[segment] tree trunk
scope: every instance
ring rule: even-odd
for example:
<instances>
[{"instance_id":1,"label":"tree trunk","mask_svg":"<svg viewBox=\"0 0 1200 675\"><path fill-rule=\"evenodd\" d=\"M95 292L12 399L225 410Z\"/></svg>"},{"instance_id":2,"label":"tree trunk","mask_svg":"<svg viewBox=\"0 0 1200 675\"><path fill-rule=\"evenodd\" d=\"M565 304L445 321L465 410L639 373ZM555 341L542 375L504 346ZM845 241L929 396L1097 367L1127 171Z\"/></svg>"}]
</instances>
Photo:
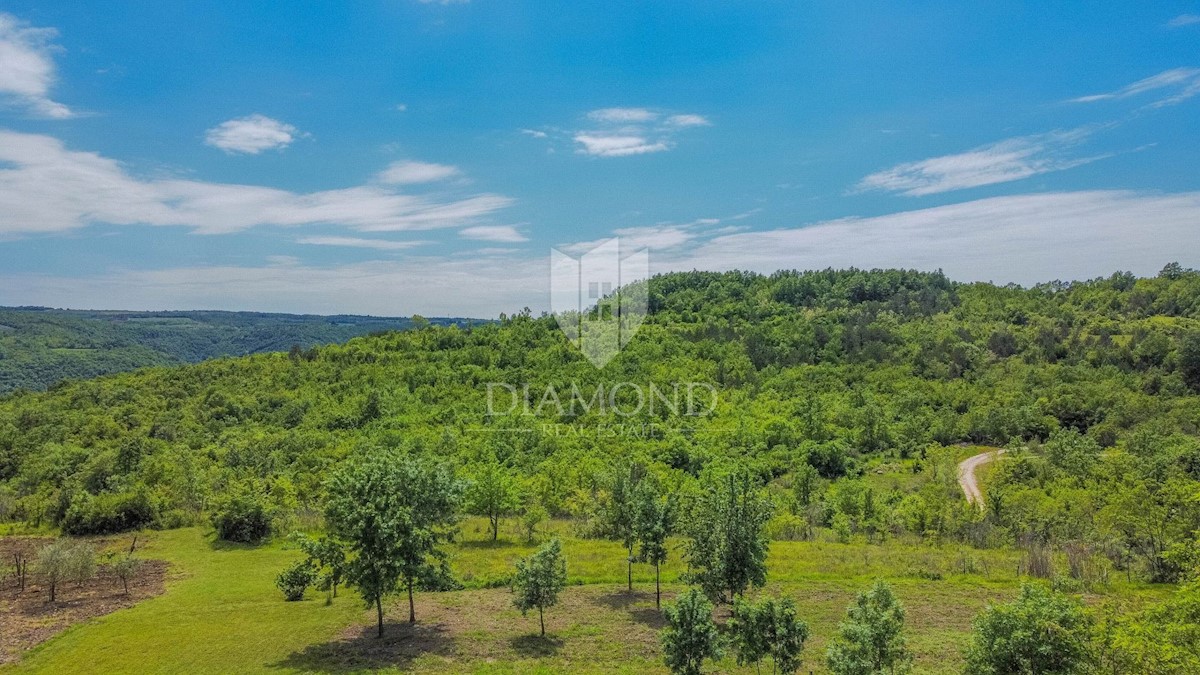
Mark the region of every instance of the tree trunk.
<instances>
[{"instance_id":1,"label":"tree trunk","mask_svg":"<svg viewBox=\"0 0 1200 675\"><path fill-rule=\"evenodd\" d=\"M415 624L415 613L413 593L413 581L410 577L408 581L408 587L409 613L409 624Z\"/></svg>"},{"instance_id":2,"label":"tree trunk","mask_svg":"<svg viewBox=\"0 0 1200 675\"><path fill-rule=\"evenodd\" d=\"M545 628L543 610L539 605L539 619L541 631L541 636L544 637L545 635Z\"/></svg>"},{"instance_id":3,"label":"tree trunk","mask_svg":"<svg viewBox=\"0 0 1200 675\"><path fill-rule=\"evenodd\" d=\"M656 609L661 609L661 598L660 575L660 563L655 563L656 579Z\"/></svg>"},{"instance_id":4,"label":"tree trunk","mask_svg":"<svg viewBox=\"0 0 1200 675\"><path fill-rule=\"evenodd\" d=\"M52 581L49 586L50 596L49 602L54 603L56 598L56 583Z\"/></svg>"},{"instance_id":5,"label":"tree trunk","mask_svg":"<svg viewBox=\"0 0 1200 675\"><path fill-rule=\"evenodd\" d=\"M381 595L376 595L375 601L377 612L377 637L382 639L383 633L383 611L381 601Z\"/></svg>"},{"instance_id":6,"label":"tree trunk","mask_svg":"<svg viewBox=\"0 0 1200 675\"><path fill-rule=\"evenodd\" d=\"M498 523L499 519L498 516L494 516L490 519L491 521L492 537L492 541L497 541L498 537Z\"/></svg>"},{"instance_id":7,"label":"tree trunk","mask_svg":"<svg viewBox=\"0 0 1200 675\"><path fill-rule=\"evenodd\" d=\"M633 548L631 545L629 548L627 560L627 580L628 590L632 593L632 568L633 552Z\"/></svg>"},{"instance_id":8,"label":"tree trunk","mask_svg":"<svg viewBox=\"0 0 1200 675\"><path fill-rule=\"evenodd\" d=\"M123 585L125 594L128 595L129 593L128 583L128 579L126 578L122 578Z\"/></svg>"}]
</instances>

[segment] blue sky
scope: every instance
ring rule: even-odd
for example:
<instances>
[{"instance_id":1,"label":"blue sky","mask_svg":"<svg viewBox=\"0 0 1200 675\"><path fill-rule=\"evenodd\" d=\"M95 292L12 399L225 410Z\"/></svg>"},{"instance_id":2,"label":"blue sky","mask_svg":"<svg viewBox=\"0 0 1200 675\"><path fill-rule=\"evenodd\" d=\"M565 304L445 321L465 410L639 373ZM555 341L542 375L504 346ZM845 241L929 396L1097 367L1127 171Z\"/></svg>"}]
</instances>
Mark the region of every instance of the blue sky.
<instances>
[{"instance_id":1,"label":"blue sky","mask_svg":"<svg viewBox=\"0 0 1200 675\"><path fill-rule=\"evenodd\" d=\"M577 253L616 235L626 249L649 248L652 269L756 269L895 266L942 269L956 279L1022 283L1095 277L1123 269L1151 275L1171 260L1200 266L1200 2L1114 3L636 3L418 2L298 3L0 2L0 303L128 309L209 308L305 312L492 316L524 307L547 309L550 247Z\"/></svg>"}]
</instances>

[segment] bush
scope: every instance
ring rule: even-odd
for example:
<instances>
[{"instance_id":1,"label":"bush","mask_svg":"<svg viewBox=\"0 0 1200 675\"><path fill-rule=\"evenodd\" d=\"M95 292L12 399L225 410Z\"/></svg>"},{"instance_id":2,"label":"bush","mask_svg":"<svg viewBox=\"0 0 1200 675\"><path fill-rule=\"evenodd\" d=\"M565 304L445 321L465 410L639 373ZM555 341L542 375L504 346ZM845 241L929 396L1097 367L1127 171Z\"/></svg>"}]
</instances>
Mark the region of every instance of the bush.
<instances>
[{"instance_id":1,"label":"bush","mask_svg":"<svg viewBox=\"0 0 1200 675\"><path fill-rule=\"evenodd\" d=\"M989 607L976 621L973 640L967 652L967 673L971 675L998 675L1008 673L1070 674L1087 672L1089 664L1089 641L1090 621L1081 606L1060 593L1048 591L1037 585L1027 584L1022 587L1020 597L1011 603Z\"/></svg>"},{"instance_id":2,"label":"bush","mask_svg":"<svg viewBox=\"0 0 1200 675\"><path fill-rule=\"evenodd\" d=\"M261 499L243 492L229 500L213 517L213 523L219 539L226 541L258 544L268 538L272 532L272 515L266 504Z\"/></svg>"},{"instance_id":3,"label":"bush","mask_svg":"<svg viewBox=\"0 0 1200 675\"><path fill-rule=\"evenodd\" d=\"M70 505L59 524L65 534L77 535L110 534L140 529L156 523L158 510L147 492L142 489L133 492L121 493L103 493L95 496L82 491L72 499Z\"/></svg>"},{"instance_id":4,"label":"bush","mask_svg":"<svg viewBox=\"0 0 1200 675\"><path fill-rule=\"evenodd\" d=\"M298 601L303 600L306 591L316 580L316 572L306 559L295 563L284 570L276 579L276 585L283 592L286 601Z\"/></svg>"}]
</instances>

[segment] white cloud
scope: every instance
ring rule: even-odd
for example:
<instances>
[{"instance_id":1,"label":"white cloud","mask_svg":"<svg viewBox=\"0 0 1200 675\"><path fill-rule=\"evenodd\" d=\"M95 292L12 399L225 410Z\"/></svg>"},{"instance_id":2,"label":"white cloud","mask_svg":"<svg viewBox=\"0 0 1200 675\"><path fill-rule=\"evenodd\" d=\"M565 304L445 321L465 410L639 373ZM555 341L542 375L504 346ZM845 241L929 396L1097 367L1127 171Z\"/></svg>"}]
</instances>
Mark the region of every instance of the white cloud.
<instances>
[{"instance_id":1,"label":"white cloud","mask_svg":"<svg viewBox=\"0 0 1200 675\"><path fill-rule=\"evenodd\" d=\"M31 27L10 14L0 13L0 98L16 103L38 117L65 119L74 115L68 107L49 98L49 92L56 79L56 69L52 54L56 49L51 40L58 35L56 29Z\"/></svg>"},{"instance_id":2,"label":"white cloud","mask_svg":"<svg viewBox=\"0 0 1200 675\"><path fill-rule=\"evenodd\" d=\"M664 114L647 108L614 107L598 109L587 113L586 118L593 123L593 128L571 132L571 138L576 144L578 153L598 157L617 157L639 155L667 151L675 146L675 136L690 127L710 126L710 122L699 114L672 114L664 118Z\"/></svg>"},{"instance_id":3,"label":"white cloud","mask_svg":"<svg viewBox=\"0 0 1200 675\"><path fill-rule=\"evenodd\" d=\"M1188 14L1184 14L1174 18L1167 23L1167 27L1176 28L1185 27L1200 24L1200 15Z\"/></svg>"},{"instance_id":4,"label":"white cloud","mask_svg":"<svg viewBox=\"0 0 1200 675\"><path fill-rule=\"evenodd\" d=\"M881 190L900 193L909 196L919 196L1013 181L1044 173L1071 168L1102 158L1098 156L1082 158L1066 157L1066 151L1084 140L1092 133L1092 129L1083 128L1069 131L1013 138L977 148L967 152L900 164L886 170L871 174L862 179L857 187L861 190Z\"/></svg>"},{"instance_id":5,"label":"white cloud","mask_svg":"<svg viewBox=\"0 0 1200 675\"><path fill-rule=\"evenodd\" d=\"M620 238L623 246L628 246L634 249L647 248L651 250L662 250L676 248L695 240L698 234L685 226L679 225L658 225L639 227L623 228L613 231Z\"/></svg>"},{"instance_id":6,"label":"white cloud","mask_svg":"<svg viewBox=\"0 0 1200 675\"><path fill-rule=\"evenodd\" d=\"M350 313L403 317L415 313L431 316L463 316L487 318L529 306L547 304L539 299L541 289L548 288L548 266L543 259L523 259L510 256L477 255L467 258L407 257L402 260L379 260L336 266L270 263L263 266L203 266L148 270L118 270L85 279L40 275L10 275L0 272L0 302L11 303L26 297L29 303L78 308L166 309L182 307L224 308L234 310L332 314Z\"/></svg>"},{"instance_id":7,"label":"white cloud","mask_svg":"<svg viewBox=\"0 0 1200 675\"><path fill-rule=\"evenodd\" d=\"M378 250L406 250L422 245L427 242L419 241L399 241L337 236L311 236L300 238L296 240L298 244L344 247L363 248Z\"/></svg>"},{"instance_id":8,"label":"white cloud","mask_svg":"<svg viewBox=\"0 0 1200 675\"><path fill-rule=\"evenodd\" d=\"M654 225L622 228L614 230L614 234L621 238L622 246L627 246L633 249L647 248L653 251L666 251L679 249L724 232L731 231L729 227L717 228L722 222L722 218L699 218L690 222L682 223L659 223ZM730 216L729 220L737 220L748 217L751 213Z\"/></svg>"},{"instance_id":9,"label":"white cloud","mask_svg":"<svg viewBox=\"0 0 1200 675\"><path fill-rule=\"evenodd\" d=\"M584 154L601 157L615 157L650 153L668 150L670 146L664 141L651 141L644 137L632 135L606 135L598 133L582 133L574 135L574 140L582 146L579 151Z\"/></svg>"},{"instance_id":10,"label":"white cloud","mask_svg":"<svg viewBox=\"0 0 1200 675\"><path fill-rule=\"evenodd\" d=\"M291 144L299 134L297 129L293 126L259 114L254 114L249 116L226 121L206 132L206 144L223 150L229 153L257 154L265 150L282 149Z\"/></svg>"},{"instance_id":11,"label":"white cloud","mask_svg":"<svg viewBox=\"0 0 1200 675\"><path fill-rule=\"evenodd\" d=\"M399 112L407 112L408 108L407 104L403 103L399 103L394 106L395 110Z\"/></svg>"},{"instance_id":12,"label":"white cloud","mask_svg":"<svg viewBox=\"0 0 1200 675\"><path fill-rule=\"evenodd\" d=\"M209 234L238 231L257 226L293 226L313 224L335 224L361 231L405 231L466 226L513 203L509 197L486 194L450 199L400 193L389 187L375 184L301 194L269 187L175 179L145 179L130 175L120 163L94 153L67 150L59 140L51 137L0 130L0 236L27 233L67 231L92 224L185 226Z\"/></svg>"},{"instance_id":13,"label":"white cloud","mask_svg":"<svg viewBox=\"0 0 1200 675\"><path fill-rule=\"evenodd\" d=\"M941 269L956 280L1032 283L1061 279L1088 279L1126 269L1145 276L1156 273L1165 263L1175 260L1189 266L1200 266L1200 192L1173 194L1147 194L1123 191L1086 191L998 197L869 218L845 218L797 228L735 234L714 238L685 257L658 261L663 269L741 269L769 272L782 268L798 269L899 267L929 270Z\"/></svg>"},{"instance_id":14,"label":"white cloud","mask_svg":"<svg viewBox=\"0 0 1200 675\"><path fill-rule=\"evenodd\" d=\"M467 239L504 243L517 243L527 241L529 238L520 233L513 225L481 225L466 228L460 231L460 236Z\"/></svg>"},{"instance_id":15,"label":"white cloud","mask_svg":"<svg viewBox=\"0 0 1200 675\"><path fill-rule=\"evenodd\" d=\"M457 176L461 172L453 166L415 161L398 161L392 163L383 171L377 177L379 181L388 184L414 184L438 181Z\"/></svg>"},{"instance_id":16,"label":"white cloud","mask_svg":"<svg viewBox=\"0 0 1200 675\"><path fill-rule=\"evenodd\" d=\"M1169 260L1200 267L1200 193L1150 194L1121 191L1092 191L1008 196L866 218L844 218L801 227L718 236L684 252L651 254L655 272L741 269L767 273L780 269L901 267L943 271L960 281L1035 283L1057 279L1088 279L1122 270L1152 276ZM84 278L38 274L0 274L0 303L95 308L161 309L187 307L324 313L411 314L491 317L527 306L537 311L549 307L549 274L546 256L521 256L500 248L496 254L383 260L330 267L303 265L291 259L274 260L264 267L213 266L150 270L120 270Z\"/></svg>"},{"instance_id":17,"label":"white cloud","mask_svg":"<svg viewBox=\"0 0 1200 675\"><path fill-rule=\"evenodd\" d=\"M588 113L588 118L594 121L608 123L633 123L648 122L658 118L659 114L645 108L628 108L614 107L594 110Z\"/></svg>"},{"instance_id":18,"label":"white cloud","mask_svg":"<svg viewBox=\"0 0 1200 675\"><path fill-rule=\"evenodd\" d=\"M531 129L522 129L519 131L523 134L536 138L543 139L548 137L547 133L543 131Z\"/></svg>"},{"instance_id":19,"label":"white cloud","mask_svg":"<svg viewBox=\"0 0 1200 675\"><path fill-rule=\"evenodd\" d=\"M1129 98L1149 92L1168 90L1168 95L1149 104L1149 106L1154 108L1177 104L1200 94L1200 68L1175 68L1143 79L1111 92L1079 97L1068 101L1072 103L1088 103L1108 100Z\"/></svg>"},{"instance_id":20,"label":"white cloud","mask_svg":"<svg viewBox=\"0 0 1200 675\"><path fill-rule=\"evenodd\" d=\"M671 116L666 119L667 124L679 127L702 126L710 126L711 122L706 118L700 115L692 114L680 114Z\"/></svg>"}]
</instances>

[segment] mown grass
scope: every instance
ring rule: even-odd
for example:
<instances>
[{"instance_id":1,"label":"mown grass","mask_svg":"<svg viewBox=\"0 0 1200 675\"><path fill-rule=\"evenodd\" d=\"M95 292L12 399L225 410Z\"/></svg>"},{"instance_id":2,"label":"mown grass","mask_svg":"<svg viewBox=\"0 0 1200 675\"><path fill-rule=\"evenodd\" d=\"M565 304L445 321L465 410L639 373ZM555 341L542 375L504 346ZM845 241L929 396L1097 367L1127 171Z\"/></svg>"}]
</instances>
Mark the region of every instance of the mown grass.
<instances>
[{"instance_id":1,"label":"mown grass","mask_svg":"<svg viewBox=\"0 0 1200 675\"><path fill-rule=\"evenodd\" d=\"M275 575L299 554L282 543L250 547L215 544L210 533L197 528L143 534L141 555L168 560L173 566L165 595L73 628L39 647L11 669L15 672L171 673L176 672L351 672L373 670L442 672L662 672L657 634L662 617L654 608L652 568L635 564L635 593L626 592L624 555L618 543L573 538L568 523L556 522L547 528L564 538L571 584L559 605L547 613L548 639L537 638L536 617L521 617L503 586L514 560L534 549L510 536L497 543L488 542L484 523L474 519L464 522L462 541L452 549L452 566L468 588L458 592L418 594L418 626L406 626L399 597L391 607L385 639L374 639L373 619L353 592L345 592L329 606L320 592L299 603L285 603L273 583ZM972 618L988 603L1013 596L1018 586L1016 552L924 547L893 542L882 545L774 541L769 561L770 582L764 592L794 596L812 629L804 671L823 672L823 651L855 593L879 576L890 580L908 610L910 638L920 672L957 672ZM683 569L677 553L663 571L665 601L684 588L677 580ZM1118 585L1108 591L1126 596L1157 592L1147 587ZM727 672L750 672L728 658L719 665Z\"/></svg>"}]
</instances>

